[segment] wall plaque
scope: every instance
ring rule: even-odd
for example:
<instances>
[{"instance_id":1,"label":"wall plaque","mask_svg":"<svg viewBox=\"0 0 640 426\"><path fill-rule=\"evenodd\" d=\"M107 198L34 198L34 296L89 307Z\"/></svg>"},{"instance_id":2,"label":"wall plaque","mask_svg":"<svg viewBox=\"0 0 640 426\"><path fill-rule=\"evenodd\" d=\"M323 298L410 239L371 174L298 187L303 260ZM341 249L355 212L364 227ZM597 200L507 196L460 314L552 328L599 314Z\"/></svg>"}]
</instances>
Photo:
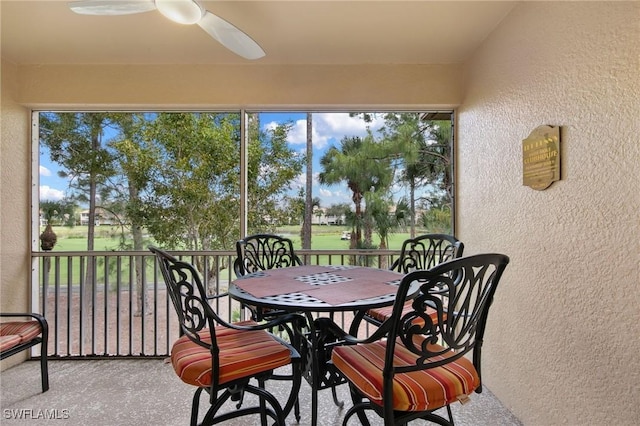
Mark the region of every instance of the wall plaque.
<instances>
[{"instance_id":1,"label":"wall plaque","mask_svg":"<svg viewBox=\"0 0 640 426\"><path fill-rule=\"evenodd\" d=\"M528 186L536 190L543 190L547 188L555 181L560 180L560 130L559 126L539 126L531 132L529 136L522 141L523 165L523 185Z\"/></svg>"}]
</instances>

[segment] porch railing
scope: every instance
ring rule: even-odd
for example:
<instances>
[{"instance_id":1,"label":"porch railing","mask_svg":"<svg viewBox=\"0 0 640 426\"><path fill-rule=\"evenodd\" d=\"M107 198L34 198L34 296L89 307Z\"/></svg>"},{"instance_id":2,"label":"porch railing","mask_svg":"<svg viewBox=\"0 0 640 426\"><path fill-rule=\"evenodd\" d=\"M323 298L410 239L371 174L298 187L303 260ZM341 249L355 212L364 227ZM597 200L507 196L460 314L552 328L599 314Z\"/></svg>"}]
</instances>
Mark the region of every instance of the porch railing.
<instances>
[{"instance_id":1,"label":"porch railing","mask_svg":"<svg viewBox=\"0 0 640 426\"><path fill-rule=\"evenodd\" d=\"M112 251L78 252L32 252L32 261L39 280L31 286L38 296L39 306L33 307L48 319L49 329L49 358L126 357L165 357L169 355L172 342L178 338L178 321L166 293L162 277L153 255L147 251L116 252ZM226 293L229 281L235 278L232 268L235 251L179 251L172 254L196 265L210 294ZM387 268L398 254L398 250L298 250L305 264L341 265L356 264ZM247 313L241 310L239 302L228 298L216 299L214 309L225 319L233 321L245 318ZM348 327L351 316L346 312L334 319Z\"/></svg>"}]
</instances>

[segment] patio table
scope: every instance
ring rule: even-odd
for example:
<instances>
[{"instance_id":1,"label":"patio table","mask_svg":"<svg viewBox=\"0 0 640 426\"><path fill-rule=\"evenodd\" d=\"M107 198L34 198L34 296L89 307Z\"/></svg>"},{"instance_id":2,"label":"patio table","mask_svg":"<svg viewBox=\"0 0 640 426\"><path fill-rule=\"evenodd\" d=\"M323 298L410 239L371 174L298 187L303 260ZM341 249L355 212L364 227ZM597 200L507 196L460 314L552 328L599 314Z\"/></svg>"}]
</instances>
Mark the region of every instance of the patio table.
<instances>
[{"instance_id":1,"label":"patio table","mask_svg":"<svg viewBox=\"0 0 640 426\"><path fill-rule=\"evenodd\" d=\"M251 273L232 281L229 287L229 296L243 303L269 309L273 309L305 313L310 333L300 336L300 349L306 362L303 375L312 387L312 426L317 424L318 391L344 383L344 379L326 369L326 352L319 345L312 315L316 312L333 314L337 312L354 312L357 319L369 309L392 305L403 274L388 270L368 267L337 265L333 266L305 265L267 270ZM350 330L351 335L358 330ZM353 325L359 322L354 319Z\"/></svg>"}]
</instances>

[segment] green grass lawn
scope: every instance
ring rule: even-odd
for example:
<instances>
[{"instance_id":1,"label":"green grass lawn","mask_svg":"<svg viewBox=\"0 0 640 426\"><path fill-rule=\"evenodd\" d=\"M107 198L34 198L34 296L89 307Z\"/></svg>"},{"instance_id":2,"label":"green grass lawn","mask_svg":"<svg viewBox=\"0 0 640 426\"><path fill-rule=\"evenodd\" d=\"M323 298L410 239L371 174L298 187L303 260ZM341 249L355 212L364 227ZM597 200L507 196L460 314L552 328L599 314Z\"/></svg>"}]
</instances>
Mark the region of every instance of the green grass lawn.
<instances>
[{"instance_id":1,"label":"green grass lawn","mask_svg":"<svg viewBox=\"0 0 640 426\"><path fill-rule=\"evenodd\" d=\"M321 250L349 250L350 241L341 239L342 233L348 229L340 226L317 226L313 228L312 249ZM54 231L58 237L53 253L71 251L82 252L87 250L86 227L79 226L74 228L54 227ZM67 260L61 257L58 261L41 259L42 266L41 271L45 270L44 263L49 262L49 283L55 282L56 277L64 288L69 279L76 284L81 277L83 268L79 259L74 257L71 269ZM101 226L96 229L96 236L93 248L98 251L119 251L119 242L118 229L114 227ZM99 257L96 261L97 268L96 275L98 282L103 283L107 280L106 274L109 282L115 282L117 265L115 256L108 259L109 266L106 265L107 259ZM292 239L296 249L301 249L301 240L298 226L279 229L277 233ZM404 240L409 237L409 233L393 233L389 239L389 250L399 250ZM124 285L128 285L130 258L125 255L121 260L119 273ZM329 256L323 255L309 260L313 263L324 264L333 263L337 260L330 261ZM147 262L147 275L152 277L153 269L153 262ZM379 238L374 235L374 244L379 244ZM376 261L374 256L372 262L372 267ZM144 244L152 244L151 240ZM56 267L54 262L58 262Z\"/></svg>"},{"instance_id":2,"label":"green grass lawn","mask_svg":"<svg viewBox=\"0 0 640 426\"><path fill-rule=\"evenodd\" d=\"M341 226L313 226L312 248L317 250L348 249L351 242L339 239L343 232L349 229ZM63 227L53 227L58 238L54 251L83 251L87 250L86 234L87 228L83 226L78 226L73 228ZM118 228L105 226L96 227L96 237L94 243L94 249L99 251L118 250L119 244ZM276 232L293 240L294 247L301 248L300 227L282 227ZM389 239L389 249L400 249L402 242L410 236L408 232L390 234ZM379 245L379 238L374 234L374 244Z\"/></svg>"},{"instance_id":3,"label":"green grass lawn","mask_svg":"<svg viewBox=\"0 0 640 426\"><path fill-rule=\"evenodd\" d=\"M314 233L312 237L312 249L320 250L343 249L350 249L350 241L346 240L341 240L342 230L334 234L320 234L318 235ZM403 241L409 237L409 232L394 234L389 237L389 245L388 249L400 249ZM301 247L301 238L298 236L289 236L293 241L294 247L299 248ZM377 247L379 245L380 241L378 237L374 235L373 242Z\"/></svg>"}]
</instances>

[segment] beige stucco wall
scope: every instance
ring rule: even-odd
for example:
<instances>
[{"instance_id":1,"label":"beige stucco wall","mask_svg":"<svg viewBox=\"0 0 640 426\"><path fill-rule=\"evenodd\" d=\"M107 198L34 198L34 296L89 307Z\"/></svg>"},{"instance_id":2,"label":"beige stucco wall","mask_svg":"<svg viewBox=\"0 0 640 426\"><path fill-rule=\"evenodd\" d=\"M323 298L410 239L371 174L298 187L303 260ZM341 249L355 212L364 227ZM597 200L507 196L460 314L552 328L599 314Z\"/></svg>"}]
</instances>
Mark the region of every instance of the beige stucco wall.
<instances>
[{"instance_id":1,"label":"beige stucco wall","mask_svg":"<svg viewBox=\"0 0 640 426\"><path fill-rule=\"evenodd\" d=\"M493 305L483 353L483 378L490 389L527 425L637 425L640 421L640 12L640 3L561 2L549 3L521 3L483 45L469 65L468 89L458 117L458 235L465 243L465 252L499 251L508 254L511 260ZM562 180L541 192L523 186L521 142L538 125L561 125Z\"/></svg>"},{"instance_id":2,"label":"beige stucco wall","mask_svg":"<svg viewBox=\"0 0 640 426\"><path fill-rule=\"evenodd\" d=\"M16 103L13 98L17 73L16 66L3 63L1 76L0 161L0 288L0 312L23 312L29 306L30 258L30 221L31 217L30 200L30 157L31 153L29 140L30 116L28 110ZM26 352L1 361L1 368L5 368L26 358Z\"/></svg>"},{"instance_id":3,"label":"beige stucco wall","mask_svg":"<svg viewBox=\"0 0 640 426\"><path fill-rule=\"evenodd\" d=\"M428 105L447 106L459 105L462 98L462 65L357 65L332 66L312 65L282 66L256 65L169 65L129 66L125 65L95 66L36 65L20 67L18 102L35 107L108 105L133 108L137 106L206 108L243 107L334 107L338 105L358 106L405 105L420 107Z\"/></svg>"}]
</instances>

